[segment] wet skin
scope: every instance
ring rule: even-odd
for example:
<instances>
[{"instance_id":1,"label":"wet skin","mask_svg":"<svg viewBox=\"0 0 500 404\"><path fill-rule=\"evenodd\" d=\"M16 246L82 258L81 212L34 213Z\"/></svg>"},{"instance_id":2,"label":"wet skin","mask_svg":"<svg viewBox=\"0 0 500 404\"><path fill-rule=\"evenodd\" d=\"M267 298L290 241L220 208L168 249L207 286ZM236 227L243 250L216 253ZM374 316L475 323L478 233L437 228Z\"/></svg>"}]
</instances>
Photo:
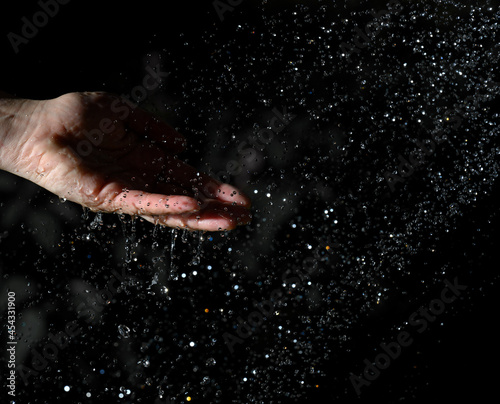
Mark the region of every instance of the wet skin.
<instances>
[{"instance_id":1,"label":"wet skin","mask_svg":"<svg viewBox=\"0 0 500 404\"><path fill-rule=\"evenodd\" d=\"M0 120L2 136L0 140L0 168L25 178L59 196L95 211L120 213L141 217L150 222L176 228L211 231L230 230L239 225L248 224L251 219L249 198L231 185L221 183L184 162L176 155L184 150L186 143L185 138L167 124L138 107L132 108L116 96L106 93L70 93L54 99L41 101L12 99L0 99Z\"/></svg>"}]
</instances>

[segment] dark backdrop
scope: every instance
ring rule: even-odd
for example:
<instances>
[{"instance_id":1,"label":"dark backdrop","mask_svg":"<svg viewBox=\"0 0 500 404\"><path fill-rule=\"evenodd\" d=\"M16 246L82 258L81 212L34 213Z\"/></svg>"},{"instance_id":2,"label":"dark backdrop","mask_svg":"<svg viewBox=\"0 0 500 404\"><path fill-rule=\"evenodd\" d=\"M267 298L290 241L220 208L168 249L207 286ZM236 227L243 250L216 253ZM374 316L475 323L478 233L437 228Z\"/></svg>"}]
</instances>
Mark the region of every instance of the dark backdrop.
<instances>
[{"instance_id":1,"label":"dark backdrop","mask_svg":"<svg viewBox=\"0 0 500 404\"><path fill-rule=\"evenodd\" d=\"M244 162L243 172L229 178L253 197L254 223L227 234L191 234L171 231L116 216L91 214L21 179L4 173L0 177L0 231L1 311L4 319L7 289L17 291L18 365L33 369L37 357L68 324L76 324L80 332L30 376L27 385L18 377L18 402L134 402L155 403L178 402L427 402L430 398L451 401L460 398L483 400L495 392L499 347L495 337L498 233L498 113L494 102L499 88L484 85L487 76L498 83L497 2L403 1L401 13L391 15L378 36L348 59L342 56L341 43L354 43L355 34L374 18L370 11L386 9L385 2L242 2L219 18L212 2L140 2L132 4L72 0L15 54L6 37L9 32L20 33L22 16L32 17L41 7L34 1L1 6L1 89L21 97L44 99L72 91L107 91L126 95L143 80L146 64L159 65L171 74L162 86L150 94L142 106L163 117L188 137L191 145L185 155L189 162L209 172L224 172L228 160L240 159L238 147L270 122L273 108L290 113L290 123L267 144L259 142L255 161ZM379 344L392 342L406 329L415 339L358 397L349 378L382 352ZM412 141L430 138L433 129L448 137L422 165L391 193L384 176L415 148ZM421 334L407 321L414 312L440 296L446 282L456 279L468 288ZM250 337L239 336L258 303L269 300L277 289L282 294L272 312L252 327ZM447 109L462 120L455 130L439 120ZM228 334L242 338L231 354ZM107 285L116 278L121 288L109 295ZM313 275L296 278L311 266ZM465 103L469 94L478 104Z\"/></svg>"}]
</instances>

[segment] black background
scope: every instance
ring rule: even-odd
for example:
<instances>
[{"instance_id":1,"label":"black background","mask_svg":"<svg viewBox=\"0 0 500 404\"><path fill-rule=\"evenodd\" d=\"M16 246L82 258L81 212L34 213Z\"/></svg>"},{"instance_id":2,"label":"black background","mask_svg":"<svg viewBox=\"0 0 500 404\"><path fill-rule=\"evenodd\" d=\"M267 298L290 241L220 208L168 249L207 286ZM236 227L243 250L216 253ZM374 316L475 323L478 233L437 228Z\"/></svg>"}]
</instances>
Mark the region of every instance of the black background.
<instances>
[{"instance_id":1,"label":"black background","mask_svg":"<svg viewBox=\"0 0 500 404\"><path fill-rule=\"evenodd\" d=\"M406 261L408 277L387 274L387 301L367 312L362 304L353 303L340 314L344 322L352 315L348 343L327 343L324 337L316 340L314 351L331 353L318 365L323 373L306 381L320 388L303 388L301 397L288 397L283 392L296 381L293 365L276 373L263 358L260 349L276 342L270 332L229 356L222 343L215 349L217 368L218 382L205 397L190 366L179 366L173 385L193 381L194 402L254 402L251 397L260 397L261 402L426 402L432 399L451 401L462 399L481 401L495 394L500 356L496 323L499 304L496 291L498 283L498 186L497 182L474 202L465 206L451 233L435 222L431 227L430 235L420 234L422 243L437 247L437 254L419 252ZM186 155L194 165L203 156L211 139L203 135L206 113L188 115L189 105L182 85L199 76L210 74L211 56L225 42L239 38L241 70L245 67L244 59L259 52L255 40L240 33L236 28L241 22L264 30L272 28L260 18L259 2L244 1L220 21L211 2L106 2L74 0L60 8L59 12L16 56L6 38L7 32L20 32L21 16L31 16L40 8L34 1L5 5L1 15L1 89L22 98L47 99L72 91L109 91L122 95L141 82L148 53L166 51L175 58L164 63L176 72L162 90L170 104L182 106L158 111L187 134L192 146ZM268 279L268 291L280 284L278 275L301 259L301 253L287 256L285 247L295 248L313 240L329 237L320 216L321 209L313 197L304 197L284 220L273 222L277 229L269 238L254 237L263 218L273 221L265 199L259 197L277 177L271 169L270 182L264 177L239 185L249 192L254 186L263 190L255 201L256 219L247 231L240 229L225 238L214 234L214 245L233 246L237 253L226 256L221 247L205 253L204 260L224 263L211 275L204 273L179 285L177 303L172 310L178 323L167 324L159 316L164 309L136 291L121 297L108 316L58 359L63 378L54 366L29 387L18 384L20 403L67 402L69 396L61 388L70 382L76 402L155 402L155 388L166 369L162 364L152 368L153 389L141 389L145 375L126 381L137 390L133 399L118 400L116 394L126 377L118 374L123 363L110 365L110 379L103 380L90 376L92 367L104 366L116 356L126 357L129 353L111 348L121 316L139 320L150 309L160 331L143 332L142 341L162 332L175 340L177 327L183 330L182 319L199 320L193 312L209 304L229 307L242 314L250 297L260 301L268 296L264 290L260 296L256 281ZM3 228L8 234L0 241L2 288L17 274L31 284L28 298L19 301L19 310L36 307L49 329L57 330L75 315L64 307L73 304L67 286L77 277L103 286L107 275L103 268L120 268L125 237L118 219L109 216L94 234L95 243L85 243L82 235L89 232L89 219L81 219L81 210L16 177L3 175L0 205ZM403 323L416 310L440 295L444 280L456 277L469 288L422 334L414 334L415 342L357 398L348 379L350 372L361 373L364 359L376 356L379 343L396 337L394 327ZM395 222L416 203L428 190L424 181L413 179L406 184L401 198L379 193L379 212L376 204L370 214L374 221L391 211ZM265 378L276 382L277 389L235 388L233 377L253 353L266 370ZM40 246L40 229L29 220L41 211L59 234L52 246ZM151 262L152 226L139 223L136 238L145 240L138 250L139 262ZM227 84L213 100L228 105L233 97L252 105L252 82L248 91L239 95ZM232 272L248 290L247 296L224 301L223 291L232 288ZM305 156L318 157L312 145L314 134L296 134ZM188 262L197 242L195 237L176 253L178 262ZM259 85L272 89L282 72L271 67ZM265 7L269 16L302 3L297 2L276 2ZM306 175L284 179L285 188L290 191L308 183ZM370 164L353 158L348 175L356 177ZM328 80L349 89L354 70ZM305 232L291 231L286 227L295 217L307 224ZM218 336L236 322L233 317L216 322ZM290 321L300 328L297 318L309 312L302 307L288 313ZM336 167L304 167L317 175L334 172ZM329 275L327 264L317 281L328 289ZM374 111L384 109L383 101L373 96L371 104ZM317 318L325 317L328 303L312 311ZM280 166L287 170L302 160L295 156ZM84 397L85 385L96 386L91 400ZM237 108L221 121L226 127L232 124ZM356 120L356 113L345 116L344 129ZM266 242L276 246L264 254L259 250ZM437 164L449 169L454 166L443 157ZM194 364L198 359L186 356L179 363ZM158 237L166 245L171 241L166 231ZM137 275L142 282L150 278L152 271ZM353 216L353 233L363 218ZM219 164L217 152L211 152L213 167ZM139 352L140 341L132 346L132 357ZM449 269L444 277L436 276L444 266ZM209 86L204 99L210 99L214 87ZM294 53L293 45L288 42L284 52ZM298 108L294 112L303 118L306 110ZM368 8L353 1L352 9ZM313 10L324 3L309 2ZM215 390L225 392L215 401ZM301 27L297 25L293 33L301 35ZM275 54L275 62L288 55ZM107 250L106 240L116 246ZM303 85L315 87L313 79ZM311 68L321 72L321 67L311 64ZM384 3L372 2L370 9ZM356 102L356 88L350 94ZM177 346L173 355L183 353ZM3 388L1 401L7 403ZM344 259L340 250L337 259ZM331 86L324 89L326 97Z\"/></svg>"}]
</instances>

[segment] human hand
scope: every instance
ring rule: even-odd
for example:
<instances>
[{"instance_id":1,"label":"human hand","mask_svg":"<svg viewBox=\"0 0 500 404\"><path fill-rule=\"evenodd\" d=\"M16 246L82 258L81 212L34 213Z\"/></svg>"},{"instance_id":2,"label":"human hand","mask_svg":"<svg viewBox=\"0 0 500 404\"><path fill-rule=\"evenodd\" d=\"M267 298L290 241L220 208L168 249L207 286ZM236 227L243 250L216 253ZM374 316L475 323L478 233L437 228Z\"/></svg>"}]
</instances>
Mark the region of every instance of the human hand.
<instances>
[{"instance_id":1,"label":"human hand","mask_svg":"<svg viewBox=\"0 0 500 404\"><path fill-rule=\"evenodd\" d=\"M250 200L233 186L219 182L195 169L175 156L184 149L185 139L172 128L138 107L132 108L118 97L107 93L69 93L57 98L43 101L23 100L10 100L10 108L16 111L9 130L5 130L6 135L0 139L1 168L28 179L62 198L75 202L94 211L121 213L141 217L148 221L176 228L212 231L234 229L237 225L250 223Z\"/></svg>"}]
</instances>

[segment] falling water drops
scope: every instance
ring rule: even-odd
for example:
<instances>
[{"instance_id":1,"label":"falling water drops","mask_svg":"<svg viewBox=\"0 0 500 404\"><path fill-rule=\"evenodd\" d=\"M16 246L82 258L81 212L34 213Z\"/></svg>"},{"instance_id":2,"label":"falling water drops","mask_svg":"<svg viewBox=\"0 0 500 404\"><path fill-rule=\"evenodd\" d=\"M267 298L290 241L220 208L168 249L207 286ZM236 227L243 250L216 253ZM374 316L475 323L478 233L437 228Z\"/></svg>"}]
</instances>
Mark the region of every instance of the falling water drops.
<instances>
[{"instance_id":1,"label":"falling water drops","mask_svg":"<svg viewBox=\"0 0 500 404\"><path fill-rule=\"evenodd\" d=\"M189 138L188 163L211 171L252 197L253 224L211 234L171 228L122 215L97 216L77 229L71 221L73 203L51 204L40 210L42 197L32 198L37 212L26 214L15 234L16 203L1 219L10 234L1 238L1 266L6 284L12 281L38 316L36 322L29 317L18 329L37 352L43 352L43 335L35 335L44 323L55 338L65 330L50 318L48 307L57 307L62 321L78 318L82 333L58 356L57 371L46 369L40 377L30 376L37 393L65 394L60 386L72 386L68 394L86 394L94 400L152 402L252 402L317 400L348 401L357 395L348 377L352 374L362 375L367 362L375 363L381 342L396 341L414 311L439 297L445 281L466 275L473 281L461 298L450 304L424 335L411 333L419 350L408 349L362 391L374 401L426 401L425 392L440 386L429 369L444 356L432 348L465 341L471 329L484 339L488 335L469 327L453 328L453 324L477 310L477 298L499 283L486 258L492 243L488 236L498 226L495 195L500 171L498 139L499 118L494 106L498 93L498 7L487 0L484 4L446 0L379 3L363 0L338 2L294 2L285 7L278 2L242 2L225 11L222 20L209 1L205 30L152 36L143 55L131 48L130 58L147 67L119 74L131 98L141 95L140 83L154 84L143 76L152 70L170 72L169 80L148 93L143 105ZM171 184L179 162L158 177L161 184ZM33 247L35 259L19 259L23 246ZM74 380L57 381L61 374L74 375ZM387 181L392 174L397 181L393 190ZM164 28L151 23L143 32ZM89 210L85 208L81 218L89 220ZM32 288L43 283L37 296ZM142 176L135 175L134 187Z\"/></svg>"},{"instance_id":2,"label":"falling water drops","mask_svg":"<svg viewBox=\"0 0 500 404\"><path fill-rule=\"evenodd\" d=\"M170 269L172 273L175 269L174 265L175 251L175 247L176 241L178 234L178 230L176 229L172 229L171 232L170 254Z\"/></svg>"},{"instance_id":3,"label":"falling water drops","mask_svg":"<svg viewBox=\"0 0 500 404\"><path fill-rule=\"evenodd\" d=\"M199 265L201 260L202 245L204 240L205 240L205 236L202 232L198 232L197 235L198 240L195 252L192 260L190 264L193 265Z\"/></svg>"}]
</instances>

